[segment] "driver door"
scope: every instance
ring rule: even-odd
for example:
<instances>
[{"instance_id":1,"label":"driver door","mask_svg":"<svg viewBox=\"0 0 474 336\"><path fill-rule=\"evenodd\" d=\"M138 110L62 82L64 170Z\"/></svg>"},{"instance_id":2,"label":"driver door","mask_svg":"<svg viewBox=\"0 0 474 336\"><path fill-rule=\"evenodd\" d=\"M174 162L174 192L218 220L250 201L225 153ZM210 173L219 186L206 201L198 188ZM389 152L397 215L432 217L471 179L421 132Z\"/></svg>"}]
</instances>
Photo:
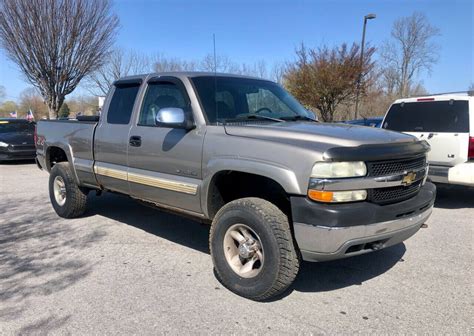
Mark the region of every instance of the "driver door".
<instances>
[{"instance_id":1,"label":"driver door","mask_svg":"<svg viewBox=\"0 0 474 336\"><path fill-rule=\"evenodd\" d=\"M186 210L201 213L199 190L202 178L201 171L202 149L204 137L204 133L197 129L188 130L157 125L156 118L158 111L163 108L179 108L190 111L190 101L185 88L181 81L173 77L160 77L159 79L149 82L142 105L139 112L138 118L131 128L128 149L128 178L131 194L135 197Z\"/></svg>"}]
</instances>

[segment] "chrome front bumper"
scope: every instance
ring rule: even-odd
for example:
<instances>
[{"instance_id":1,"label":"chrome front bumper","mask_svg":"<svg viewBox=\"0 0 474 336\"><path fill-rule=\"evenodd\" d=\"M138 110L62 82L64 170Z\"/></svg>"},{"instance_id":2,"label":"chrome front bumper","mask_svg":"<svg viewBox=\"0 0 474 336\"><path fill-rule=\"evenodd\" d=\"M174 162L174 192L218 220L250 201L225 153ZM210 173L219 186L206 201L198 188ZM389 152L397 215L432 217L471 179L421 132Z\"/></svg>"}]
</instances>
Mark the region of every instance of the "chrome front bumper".
<instances>
[{"instance_id":1,"label":"chrome front bumper","mask_svg":"<svg viewBox=\"0 0 474 336\"><path fill-rule=\"evenodd\" d=\"M391 246L402 242L410 237L418 231L423 223L428 219L432 212L432 205L424 211L413 216L409 216L398 219L366 225L351 226L345 227L335 227L315 226L302 223L294 222L294 227L295 237L300 249L303 259L307 261L323 261L343 258L366 253Z\"/></svg>"}]
</instances>

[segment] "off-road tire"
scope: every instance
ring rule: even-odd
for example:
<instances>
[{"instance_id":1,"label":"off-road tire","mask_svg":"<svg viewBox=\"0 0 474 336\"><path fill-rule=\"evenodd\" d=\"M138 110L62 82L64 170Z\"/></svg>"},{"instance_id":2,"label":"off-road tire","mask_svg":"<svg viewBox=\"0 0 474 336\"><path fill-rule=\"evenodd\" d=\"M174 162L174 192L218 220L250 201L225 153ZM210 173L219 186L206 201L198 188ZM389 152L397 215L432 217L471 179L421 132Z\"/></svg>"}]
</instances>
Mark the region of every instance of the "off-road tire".
<instances>
[{"instance_id":1,"label":"off-road tire","mask_svg":"<svg viewBox=\"0 0 474 336\"><path fill-rule=\"evenodd\" d=\"M298 273L300 260L294 244L287 216L275 205L265 200L258 198L243 198L228 203L220 209L213 220L210 232L210 249L216 275L219 281L228 289L241 296L257 301L265 301L282 293L291 285ZM235 224L244 224L253 230L260 238L264 254L264 261L261 271L255 277L245 278L238 275L227 262L224 251L224 236L228 229Z\"/></svg>"},{"instance_id":2,"label":"off-road tire","mask_svg":"<svg viewBox=\"0 0 474 336\"><path fill-rule=\"evenodd\" d=\"M55 211L60 217L67 218L73 218L81 216L86 211L87 197L87 190L79 187L75 181L68 162L61 162L54 165L51 170L49 180L49 194L51 203ZM57 176L61 176L65 184L66 194L65 203L62 205L58 204L54 195L54 181Z\"/></svg>"}]
</instances>

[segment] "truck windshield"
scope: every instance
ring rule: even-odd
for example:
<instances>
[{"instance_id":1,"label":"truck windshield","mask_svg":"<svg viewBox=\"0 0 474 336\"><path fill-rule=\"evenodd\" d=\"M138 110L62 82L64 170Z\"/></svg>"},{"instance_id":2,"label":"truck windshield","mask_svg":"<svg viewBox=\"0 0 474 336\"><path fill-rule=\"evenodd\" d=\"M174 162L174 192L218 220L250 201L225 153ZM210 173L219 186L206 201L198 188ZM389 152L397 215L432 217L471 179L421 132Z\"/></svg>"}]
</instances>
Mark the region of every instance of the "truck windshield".
<instances>
[{"instance_id":1,"label":"truck windshield","mask_svg":"<svg viewBox=\"0 0 474 336\"><path fill-rule=\"evenodd\" d=\"M401 132L469 132L469 122L468 101L462 100L448 100L446 101L416 102L410 103L403 103L393 104L389 110L383 124L383 128Z\"/></svg>"},{"instance_id":2,"label":"truck windshield","mask_svg":"<svg viewBox=\"0 0 474 336\"><path fill-rule=\"evenodd\" d=\"M278 85L272 82L263 80L232 77L212 76L200 76L191 79L195 87L201 103L208 120L212 124L223 122L246 120L257 120L280 121L287 120L314 119L313 115L297 102L298 101L282 88Z\"/></svg>"}]
</instances>

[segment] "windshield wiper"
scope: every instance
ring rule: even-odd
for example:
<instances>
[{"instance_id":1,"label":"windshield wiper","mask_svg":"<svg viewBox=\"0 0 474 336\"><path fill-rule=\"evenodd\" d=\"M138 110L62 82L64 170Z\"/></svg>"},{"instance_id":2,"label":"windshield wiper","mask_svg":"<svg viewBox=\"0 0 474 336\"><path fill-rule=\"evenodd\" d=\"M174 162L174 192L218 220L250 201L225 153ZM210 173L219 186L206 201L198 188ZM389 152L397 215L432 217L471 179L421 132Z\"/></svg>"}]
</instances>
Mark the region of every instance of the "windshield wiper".
<instances>
[{"instance_id":1,"label":"windshield wiper","mask_svg":"<svg viewBox=\"0 0 474 336\"><path fill-rule=\"evenodd\" d=\"M294 115L296 116L282 117L281 118L282 120L287 121L305 120L316 122L318 122L318 120L312 118L307 116L299 115Z\"/></svg>"},{"instance_id":2,"label":"windshield wiper","mask_svg":"<svg viewBox=\"0 0 474 336\"><path fill-rule=\"evenodd\" d=\"M225 123L230 122L237 122L248 121L254 119L268 120L276 122L284 122L284 120L276 118L266 116L262 115L254 114L248 114L250 115L241 116L243 117L225 119Z\"/></svg>"}]
</instances>

